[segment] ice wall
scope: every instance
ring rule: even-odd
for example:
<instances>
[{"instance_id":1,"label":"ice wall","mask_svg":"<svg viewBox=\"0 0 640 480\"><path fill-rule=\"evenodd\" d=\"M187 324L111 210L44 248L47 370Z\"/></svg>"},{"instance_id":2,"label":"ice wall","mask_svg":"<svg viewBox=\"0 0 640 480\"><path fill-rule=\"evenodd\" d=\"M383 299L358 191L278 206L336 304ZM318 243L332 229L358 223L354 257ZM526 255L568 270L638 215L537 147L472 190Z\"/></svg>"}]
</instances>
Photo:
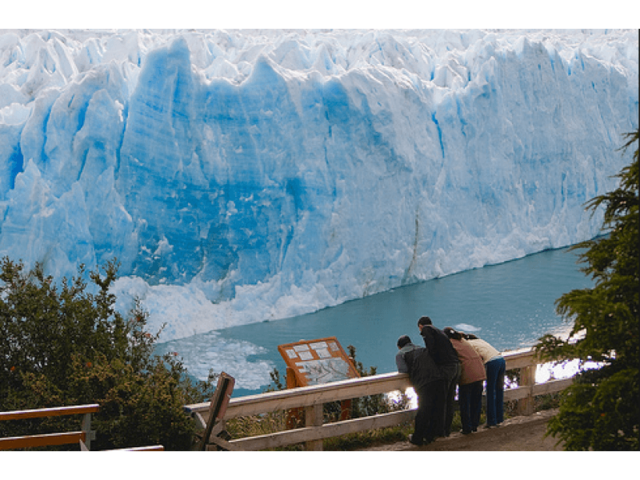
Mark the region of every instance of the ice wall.
<instances>
[{"instance_id":1,"label":"ice wall","mask_svg":"<svg viewBox=\"0 0 640 480\"><path fill-rule=\"evenodd\" d=\"M196 31L0 31L0 254L32 264L39 260L56 277L73 276L79 263L92 267L116 256L122 265L116 292L124 309L136 295L151 313L152 327L168 322L163 339L179 338L228 326L297 315L403 285L579 242L597 235L603 218L583 212L584 202L617 186L613 176L631 159L615 151L623 144L622 134L638 128L638 37L636 31Z\"/></svg>"}]
</instances>

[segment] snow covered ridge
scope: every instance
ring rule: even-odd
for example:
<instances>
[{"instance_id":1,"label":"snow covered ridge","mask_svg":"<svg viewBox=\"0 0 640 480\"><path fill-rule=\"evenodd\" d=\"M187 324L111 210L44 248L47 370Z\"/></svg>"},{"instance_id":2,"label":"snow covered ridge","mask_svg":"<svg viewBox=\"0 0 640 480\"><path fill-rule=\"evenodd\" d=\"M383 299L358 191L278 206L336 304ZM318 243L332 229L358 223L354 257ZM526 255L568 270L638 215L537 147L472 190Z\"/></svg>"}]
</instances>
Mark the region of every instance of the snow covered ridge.
<instances>
[{"instance_id":1,"label":"snow covered ridge","mask_svg":"<svg viewBox=\"0 0 640 480\"><path fill-rule=\"evenodd\" d=\"M613 176L631 159L616 152L624 134L638 127L638 37L636 31L0 31L0 254L32 264L39 260L57 277L74 275L79 262L91 267L117 256L123 267L115 291L125 309L133 295L141 296L155 326L167 322L165 341L229 326L292 316L407 284L579 242L597 235L603 217L583 212L584 202L615 187Z\"/></svg>"}]
</instances>

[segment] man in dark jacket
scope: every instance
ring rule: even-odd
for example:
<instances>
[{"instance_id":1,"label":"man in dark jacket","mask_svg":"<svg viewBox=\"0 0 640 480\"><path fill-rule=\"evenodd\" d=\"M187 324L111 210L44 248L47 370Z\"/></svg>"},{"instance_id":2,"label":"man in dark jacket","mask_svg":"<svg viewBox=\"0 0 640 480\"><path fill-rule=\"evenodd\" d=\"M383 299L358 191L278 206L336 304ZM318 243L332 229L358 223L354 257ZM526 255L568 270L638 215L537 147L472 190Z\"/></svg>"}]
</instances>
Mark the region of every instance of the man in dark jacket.
<instances>
[{"instance_id":1,"label":"man in dark jacket","mask_svg":"<svg viewBox=\"0 0 640 480\"><path fill-rule=\"evenodd\" d=\"M404 335L398 339L397 345L400 351L396 354L396 364L400 373L408 373L418 399L418 408L415 420L414 434L408 440L415 445L424 445L434 441L439 434L437 428L441 428L436 420L439 414L434 408L445 400L438 397L445 391L445 381L430 355L428 349L414 345L408 336Z\"/></svg>"},{"instance_id":2,"label":"man in dark jacket","mask_svg":"<svg viewBox=\"0 0 640 480\"><path fill-rule=\"evenodd\" d=\"M456 386L461 372L461 366L455 349L451 343L447 335L442 331L433 326L431 319L426 316L422 316L418 321L418 327L423 338L426 347L445 380L442 386L444 390L436 395L438 402L433 408L438 412L434 420L437 435L446 437L450 435L451 425L453 418Z\"/></svg>"}]
</instances>

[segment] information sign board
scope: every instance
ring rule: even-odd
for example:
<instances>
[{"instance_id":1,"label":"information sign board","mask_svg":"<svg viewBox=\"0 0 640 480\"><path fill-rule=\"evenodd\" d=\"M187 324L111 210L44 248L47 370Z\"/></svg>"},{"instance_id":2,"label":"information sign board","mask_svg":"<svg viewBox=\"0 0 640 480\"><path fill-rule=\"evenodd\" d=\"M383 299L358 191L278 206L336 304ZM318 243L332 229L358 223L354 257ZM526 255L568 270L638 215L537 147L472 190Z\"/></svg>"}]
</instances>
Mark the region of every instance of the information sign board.
<instances>
[{"instance_id":1,"label":"information sign board","mask_svg":"<svg viewBox=\"0 0 640 480\"><path fill-rule=\"evenodd\" d=\"M297 386L305 386L321 384L342 380L359 377L354 365L338 341L335 336L325 338L279 345L278 349L286 364L295 376Z\"/></svg>"}]
</instances>

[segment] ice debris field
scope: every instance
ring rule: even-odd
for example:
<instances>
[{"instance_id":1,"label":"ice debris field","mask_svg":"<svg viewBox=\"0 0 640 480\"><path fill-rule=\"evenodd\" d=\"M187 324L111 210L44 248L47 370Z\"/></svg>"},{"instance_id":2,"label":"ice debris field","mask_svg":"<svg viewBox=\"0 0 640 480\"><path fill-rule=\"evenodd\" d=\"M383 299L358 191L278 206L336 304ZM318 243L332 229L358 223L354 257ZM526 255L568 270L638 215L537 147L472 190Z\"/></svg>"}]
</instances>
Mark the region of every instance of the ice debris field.
<instances>
[{"instance_id":1,"label":"ice debris field","mask_svg":"<svg viewBox=\"0 0 640 480\"><path fill-rule=\"evenodd\" d=\"M479 30L391 31L374 30L302 31L39 31L0 30L0 254L31 265L40 261L57 278L74 276L80 263L92 269L115 256L122 265L115 290L123 310L138 296L149 313L152 331L167 323L160 340L177 339L230 326L294 316L407 284L501 262L595 237L602 223L601 213L591 218L583 203L616 187L615 175L632 157L617 150L623 143L622 135L638 128L638 31L483 31Z\"/></svg>"}]
</instances>

